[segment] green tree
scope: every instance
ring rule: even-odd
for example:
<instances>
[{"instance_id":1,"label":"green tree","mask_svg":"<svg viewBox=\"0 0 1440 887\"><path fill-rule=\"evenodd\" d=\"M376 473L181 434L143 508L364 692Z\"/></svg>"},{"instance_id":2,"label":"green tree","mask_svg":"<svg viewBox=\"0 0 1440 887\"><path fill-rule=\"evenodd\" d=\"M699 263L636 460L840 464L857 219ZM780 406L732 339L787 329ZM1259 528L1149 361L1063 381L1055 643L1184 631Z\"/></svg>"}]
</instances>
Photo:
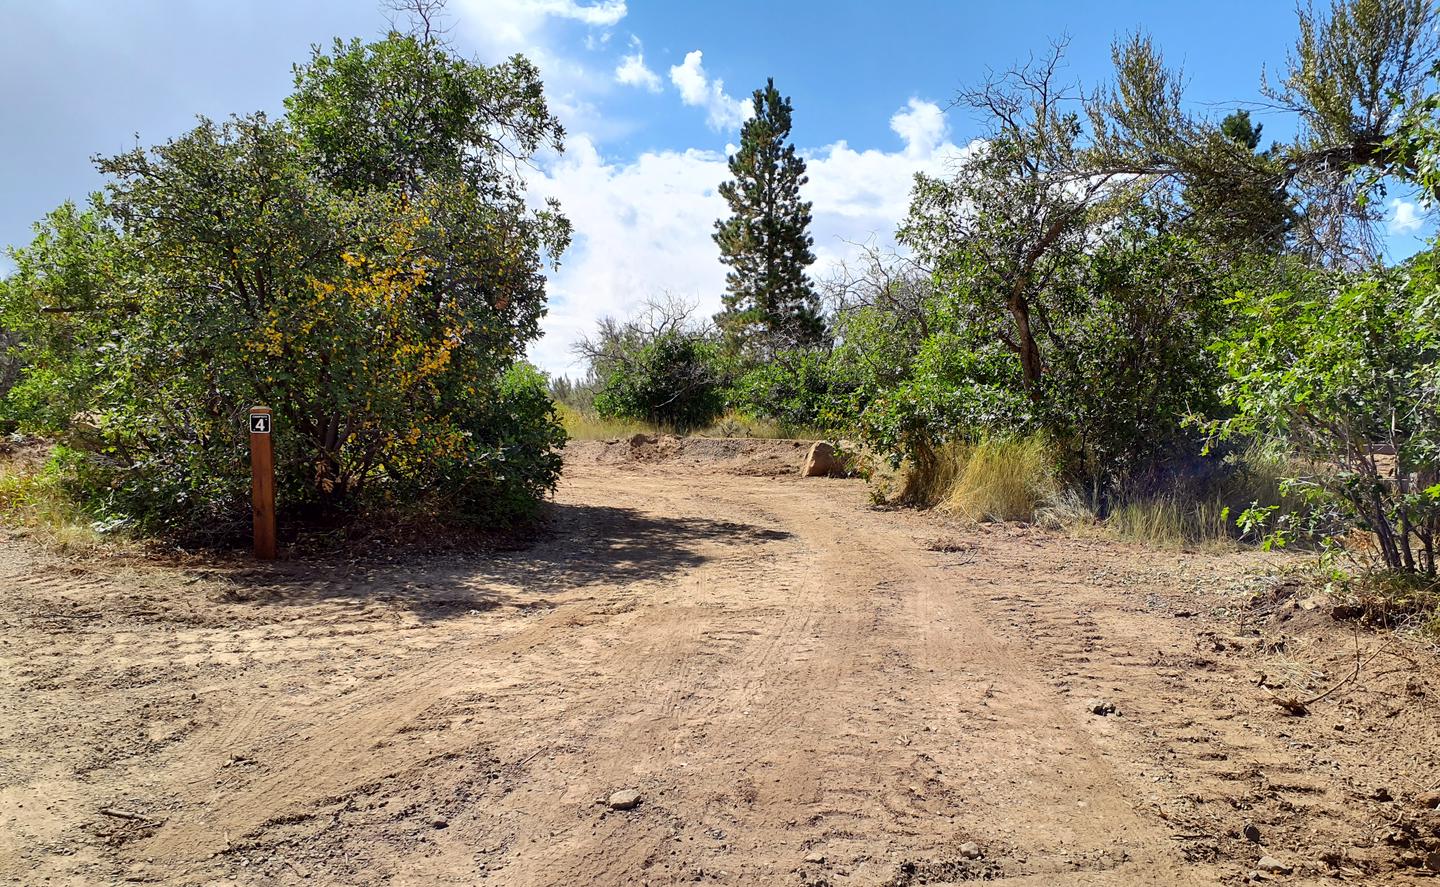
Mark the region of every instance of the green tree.
<instances>
[{"instance_id":1,"label":"green tree","mask_svg":"<svg viewBox=\"0 0 1440 887\"><path fill-rule=\"evenodd\" d=\"M908 214L898 236L934 272L943 288L970 302L985 330L1017 359L1027 395L1038 402L1044 398L1045 357L1041 344L1046 327L1058 318L1047 301L1065 290L1088 245L1093 225L1106 206L1122 203L1127 191L1116 174L1087 174L1081 117L1066 107L1071 96L1056 79L1064 48L1059 45L1045 58L962 93L959 100L989 117L989 137L958 164L952 176L917 175Z\"/></svg>"},{"instance_id":2,"label":"green tree","mask_svg":"<svg viewBox=\"0 0 1440 887\"><path fill-rule=\"evenodd\" d=\"M800 199L800 189L806 182L805 163L788 141L792 124L792 109L789 97L782 98L771 78L764 89L757 89L752 96L754 114L742 127L739 149L728 161L732 178L719 188L733 215L716 222L714 239L729 270L723 311L715 319L733 345L757 347L763 354L787 347L808 347L823 343L827 335L817 298L806 270L815 260L809 228L811 203Z\"/></svg>"},{"instance_id":3,"label":"green tree","mask_svg":"<svg viewBox=\"0 0 1440 887\"><path fill-rule=\"evenodd\" d=\"M590 375L597 387L593 406L601 416L642 421L683 434L712 424L724 412L726 378L718 334L711 326L692 323L690 307L673 300L651 301L635 317L623 322L603 317L596 335L577 344L577 353L588 361Z\"/></svg>"},{"instance_id":4,"label":"green tree","mask_svg":"<svg viewBox=\"0 0 1440 887\"><path fill-rule=\"evenodd\" d=\"M246 479L243 413L250 404L265 403L276 410L280 504L290 515L348 510L374 501L419 502L485 520L527 515L556 479L563 436L540 376L520 360L544 310L543 256L563 250L569 227L554 209L529 210L515 163L544 141L558 147L560 132L541 102L533 68L511 61L498 72L454 57L432 42L393 33L375 44L346 44L336 58L318 54L300 73L290 118L274 122L259 114L210 123L149 151L138 149L98 161L111 182L87 214L67 208L49 218L31 247L14 254L19 271L0 290L7 327L21 330L30 369L10 397L38 425L54 429L88 452L81 471L107 506L168 530L222 530L244 520ZM394 110L414 89L428 96L419 120ZM77 415L98 432L98 444L78 439Z\"/></svg>"},{"instance_id":5,"label":"green tree","mask_svg":"<svg viewBox=\"0 0 1440 887\"><path fill-rule=\"evenodd\" d=\"M1427 75L1440 50L1440 14L1432 0L1331 0L1321 5L1308 1L1298 9L1299 36L1279 79L1262 79L1261 90L1271 104L1294 113L1297 133L1289 143L1258 152L1259 130L1234 115L1219 123L1187 113L1182 100L1183 72L1168 67L1148 36L1133 35L1114 46L1115 82L1086 102L1096 141L1090 164L1094 170L1121 173L1158 188L1184 189L1195 213L1197 234L1228 253L1295 251L1310 263L1352 268L1370 265L1378 255L1376 196L1385 192L1384 175L1405 172L1412 158L1395 139L1407 114L1427 96Z\"/></svg>"},{"instance_id":6,"label":"green tree","mask_svg":"<svg viewBox=\"0 0 1440 887\"><path fill-rule=\"evenodd\" d=\"M1252 152L1257 150L1261 140L1263 129L1263 124L1257 124L1251 121L1249 111L1241 109L1233 112L1222 120L1219 127L1221 134L1237 144Z\"/></svg>"},{"instance_id":7,"label":"green tree","mask_svg":"<svg viewBox=\"0 0 1440 887\"><path fill-rule=\"evenodd\" d=\"M1434 255L1422 255L1403 270L1374 272L1361 277L1313 272L1296 276L1291 286L1274 292L1240 293L1235 300L1240 322L1216 347L1230 378L1222 393L1236 414L1214 426L1223 435L1282 435L1315 470L1309 476L1291 478L1291 485L1315 498L1338 502L1352 522L1374 534L1384 566L1391 571L1436 576L1436 544L1440 529L1440 327L1436 305L1440 282Z\"/></svg>"}]
</instances>

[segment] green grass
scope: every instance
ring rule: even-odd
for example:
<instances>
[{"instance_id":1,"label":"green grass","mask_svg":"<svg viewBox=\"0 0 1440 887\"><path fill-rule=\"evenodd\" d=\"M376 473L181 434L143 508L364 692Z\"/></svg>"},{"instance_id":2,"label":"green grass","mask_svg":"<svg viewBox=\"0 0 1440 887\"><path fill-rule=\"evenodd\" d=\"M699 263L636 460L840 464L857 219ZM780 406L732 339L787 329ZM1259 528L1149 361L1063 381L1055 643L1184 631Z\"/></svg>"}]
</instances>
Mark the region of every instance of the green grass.
<instances>
[{"instance_id":1,"label":"green grass","mask_svg":"<svg viewBox=\"0 0 1440 887\"><path fill-rule=\"evenodd\" d=\"M49 464L17 459L0 459L0 523L18 536L28 536L50 548L62 552L84 551L98 546L103 539L93 520L67 492L59 471Z\"/></svg>"},{"instance_id":2,"label":"green grass","mask_svg":"<svg viewBox=\"0 0 1440 887\"><path fill-rule=\"evenodd\" d=\"M574 440L606 440L629 437L638 433L657 435L674 433L669 429L643 422L602 417L591 412L581 410L564 403L556 403L556 408L568 436ZM731 411L709 427L692 432L691 436L729 438L786 439L819 439L824 436L811 429L790 427L769 420L757 419Z\"/></svg>"}]
</instances>

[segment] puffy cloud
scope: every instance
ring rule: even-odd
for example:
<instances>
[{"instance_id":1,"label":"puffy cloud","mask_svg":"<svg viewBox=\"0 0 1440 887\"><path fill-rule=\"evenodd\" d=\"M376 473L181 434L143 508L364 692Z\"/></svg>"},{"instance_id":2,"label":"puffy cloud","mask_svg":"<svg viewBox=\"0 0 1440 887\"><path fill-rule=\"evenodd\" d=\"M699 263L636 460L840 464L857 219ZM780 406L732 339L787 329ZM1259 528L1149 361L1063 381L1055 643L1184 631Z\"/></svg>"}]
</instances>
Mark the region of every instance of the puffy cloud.
<instances>
[{"instance_id":1,"label":"puffy cloud","mask_svg":"<svg viewBox=\"0 0 1440 887\"><path fill-rule=\"evenodd\" d=\"M703 53L699 50L694 50L686 55L682 64L670 68L670 79L677 89L685 105L706 108L708 126L717 131L737 127L747 119L752 110L750 103L728 96L724 91L723 81L718 78L710 80L702 65Z\"/></svg>"},{"instance_id":2,"label":"puffy cloud","mask_svg":"<svg viewBox=\"0 0 1440 887\"><path fill-rule=\"evenodd\" d=\"M643 47L639 38L632 35L629 42L633 52L624 56L615 71L616 82L626 85L641 87L653 93L661 91L661 82L659 76L645 65L643 54Z\"/></svg>"},{"instance_id":3,"label":"puffy cloud","mask_svg":"<svg viewBox=\"0 0 1440 887\"><path fill-rule=\"evenodd\" d=\"M602 2L585 4L570 0L461 0L454 9L458 23L467 36L491 56L487 61L495 61L516 52L533 53L548 43L545 32L551 22L558 19L575 21L592 28L611 28L627 15L625 0L606 0Z\"/></svg>"},{"instance_id":4,"label":"puffy cloud","mask_svg":"<svg viewBox=\"0 0 1440 887\"><path fill-rule=\"evenodd\" d=\"M719 310L726 270L711 237L714 221L729 212L717 189L729 175L725 154L711 150L655 151L624 162L605 158L587 135L572 136L565 156L547 159L529 180L534 198L557 197L576 230L576 240L549 282L550 311L545 321L546 336L531 348L531 358L549 372L579 373L572 351L574 341L593 331L596 320L604 315L627 317L646 298L667 293L695 302L705 316ZM943 115L934 104L912 102L897 115L927 120L942 117L942 126L893 126L904 145L897 150L855 150L843 141L804 153L809 179L801 194L813 203L812 231L818 260L811 274L823 280L837 263L854 257L859 243L889 244L906 209L915 172L942 173L967 151L935 135L943 132Z\"/></svg>"},{"instance_id":5,"label":"puffy cloud","mask_svg":"<svg viewBox=\"0 0 1440 887\"><path fill-rule=\"evenodd\" d=\"M573 0L455 0L449 10L454 13L456 35L465 51L477 50L481 61L493 64L521 52L539 67L550 109L563 120L568 131L588 133L597 139L621 138L633 130L637 123L606 112L599 102L614 86L609 70L595 68L595 61L575 51L576 47L562 26L567 23L578 23L588 29L583 43L593 51L602 49L608 44L609 28L620 22L628 14L624 0L606 0L584 3Z\"/></svg>"},{"instance_id":6,"label":"puffy cloud","mask_svg":"<svg viewBox=\"0 0 1440 887\"><path fill-rule=\"evenodd\" d=\"M460 22L473 21L476 25L473 36L480 42L512 52L528 49L551 19L572 20L593 28L611 28L627 15L625 0L606 0L596 3L585 4L570 0L461 0L458 10Z\"/></svg>"},{"instance_id":7,"label":"puffy cloud","mask_svg":"<svg viewBox=\"0 0 1440 887\"><path fill-rule=\"evenodd\" d=\"M725 158L717 152L699 150L648 152L624 164L604 159L587 136L572 137L564 156L530 179L533 196L558 198L577 235L559 270L550 274L546 336L532 347L532 359L548 371L574 373L572 344L592 330L600 316L627 316L642 300L665 292L704 303L704 310L714 311L726 275L710 236L714 220L723 214L726 206L715 189L727 174Z\"/></svg>"},{"instance_id":8,"label":"puffy cloud","mask_svg":"<svg viewBox=\"0 0 1440 887\"><path fill-rule=\"evenodd\" d=\"M943 111L936 104L911 97L908 103L908 110L897 111L890 120L890 127L906 142L906 156L923 156L933 151L946 137L948 130Z\"/></svg>"},{"instance_id":9,"label":"puffy cloud","mask_svg":"<svg viewBox=\"0 0 1440 887\"><path fill-rule=\"evenodd\" d=\"M1388 232L1393 235L1412 235L1417 233L1422 229L1424 222L1415 203L1397 198L1393 198L1390 203L1392 214L1387 224Z\"/></svg>"},{"instance_id":10,"label":"puffy cloud","mask_svg":"<svg viewBox=\"0 0 1440 887\"><path fill-rule=\"evenodd\" d=\"M574 19L590 26L610 27L616 24L627 15L627 6L625 0L611 0L590 4L583 4L570 0L531 0L530 5L537 8L544 14L562 18Z\"/></svg>"}]
</instances>

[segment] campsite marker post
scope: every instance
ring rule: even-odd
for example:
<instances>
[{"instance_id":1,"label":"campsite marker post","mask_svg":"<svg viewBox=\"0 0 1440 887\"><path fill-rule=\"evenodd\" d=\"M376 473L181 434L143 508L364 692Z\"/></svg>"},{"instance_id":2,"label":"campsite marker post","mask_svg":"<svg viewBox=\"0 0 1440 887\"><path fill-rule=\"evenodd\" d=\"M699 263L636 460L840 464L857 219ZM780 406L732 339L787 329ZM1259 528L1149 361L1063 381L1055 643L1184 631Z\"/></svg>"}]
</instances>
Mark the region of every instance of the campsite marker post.
<instances>
[{"instance_id":1,"label":"campsite marker post","mask_svg":"<svg viewBox=\"0 0 1440 887\"><path fill-rule=\"evenodd\" d=\"M272 433L273 427L272 411L268 407L256 406L249 410L250 449L252 473L252 508L255 557L268 561L276 557L275 491Z\"/></svg>"}]
</instances>

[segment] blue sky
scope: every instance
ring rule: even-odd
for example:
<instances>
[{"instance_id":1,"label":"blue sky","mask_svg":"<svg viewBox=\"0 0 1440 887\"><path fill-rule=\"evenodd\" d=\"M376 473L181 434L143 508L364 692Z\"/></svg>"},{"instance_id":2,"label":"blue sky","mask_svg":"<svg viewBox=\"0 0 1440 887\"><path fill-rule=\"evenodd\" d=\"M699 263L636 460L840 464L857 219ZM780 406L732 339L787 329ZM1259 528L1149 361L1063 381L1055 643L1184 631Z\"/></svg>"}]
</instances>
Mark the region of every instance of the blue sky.
<instances>
[{"instance_id":1,"label":"blue sky","mask_svg":"<svg viewBox=\"0 0 1440 887\"><path fill-rule=\"evenodd\" d=\"M715 192L749 92L771 75L795 103L795 141L809 160L820 278L854 253L853 242L890 240L915 171L942 172L980 129L964 112L944 110L958 88L1043 50L1054 37L1069 36L1067 76L1089 88L1109 77L1111 40L1138 27L1151 33L1170 61L1184 66L1195 108L1223 115L1240 102L1257 100L1261 68L1279 71L1297 30L1293 5L1283 0L1189 3L1016 0L1012 2L680 2L653 0L450 0L451 39L461 51L488 63L521 51L539 63L551 101L570 134L565 156L541 158L530 177L534 194L559 197L577 227L577 241L551 279L547 333L531 354L546 370L576 372L569 346L603 314L625 314L644 298L667 292L696 302L707 312L717 306L725 275L709 236L712 221L725 210ZM387 28L387 16L371 0L254 0L250 2L50 0L43 3L10 2L0 34L0 244L24 243L34 220L66 198L81 199L100 184L89 156L159 142L188 128L196 115L279 109L291 83L290 65L335 36L376 36ZM1428 230L1408 203L1392 206L1387 245L1393 258L1413 253ZM1289 136L1294 123L1282 114L1258 113L1268 138Z\"/></svg>"}]
</instances>

